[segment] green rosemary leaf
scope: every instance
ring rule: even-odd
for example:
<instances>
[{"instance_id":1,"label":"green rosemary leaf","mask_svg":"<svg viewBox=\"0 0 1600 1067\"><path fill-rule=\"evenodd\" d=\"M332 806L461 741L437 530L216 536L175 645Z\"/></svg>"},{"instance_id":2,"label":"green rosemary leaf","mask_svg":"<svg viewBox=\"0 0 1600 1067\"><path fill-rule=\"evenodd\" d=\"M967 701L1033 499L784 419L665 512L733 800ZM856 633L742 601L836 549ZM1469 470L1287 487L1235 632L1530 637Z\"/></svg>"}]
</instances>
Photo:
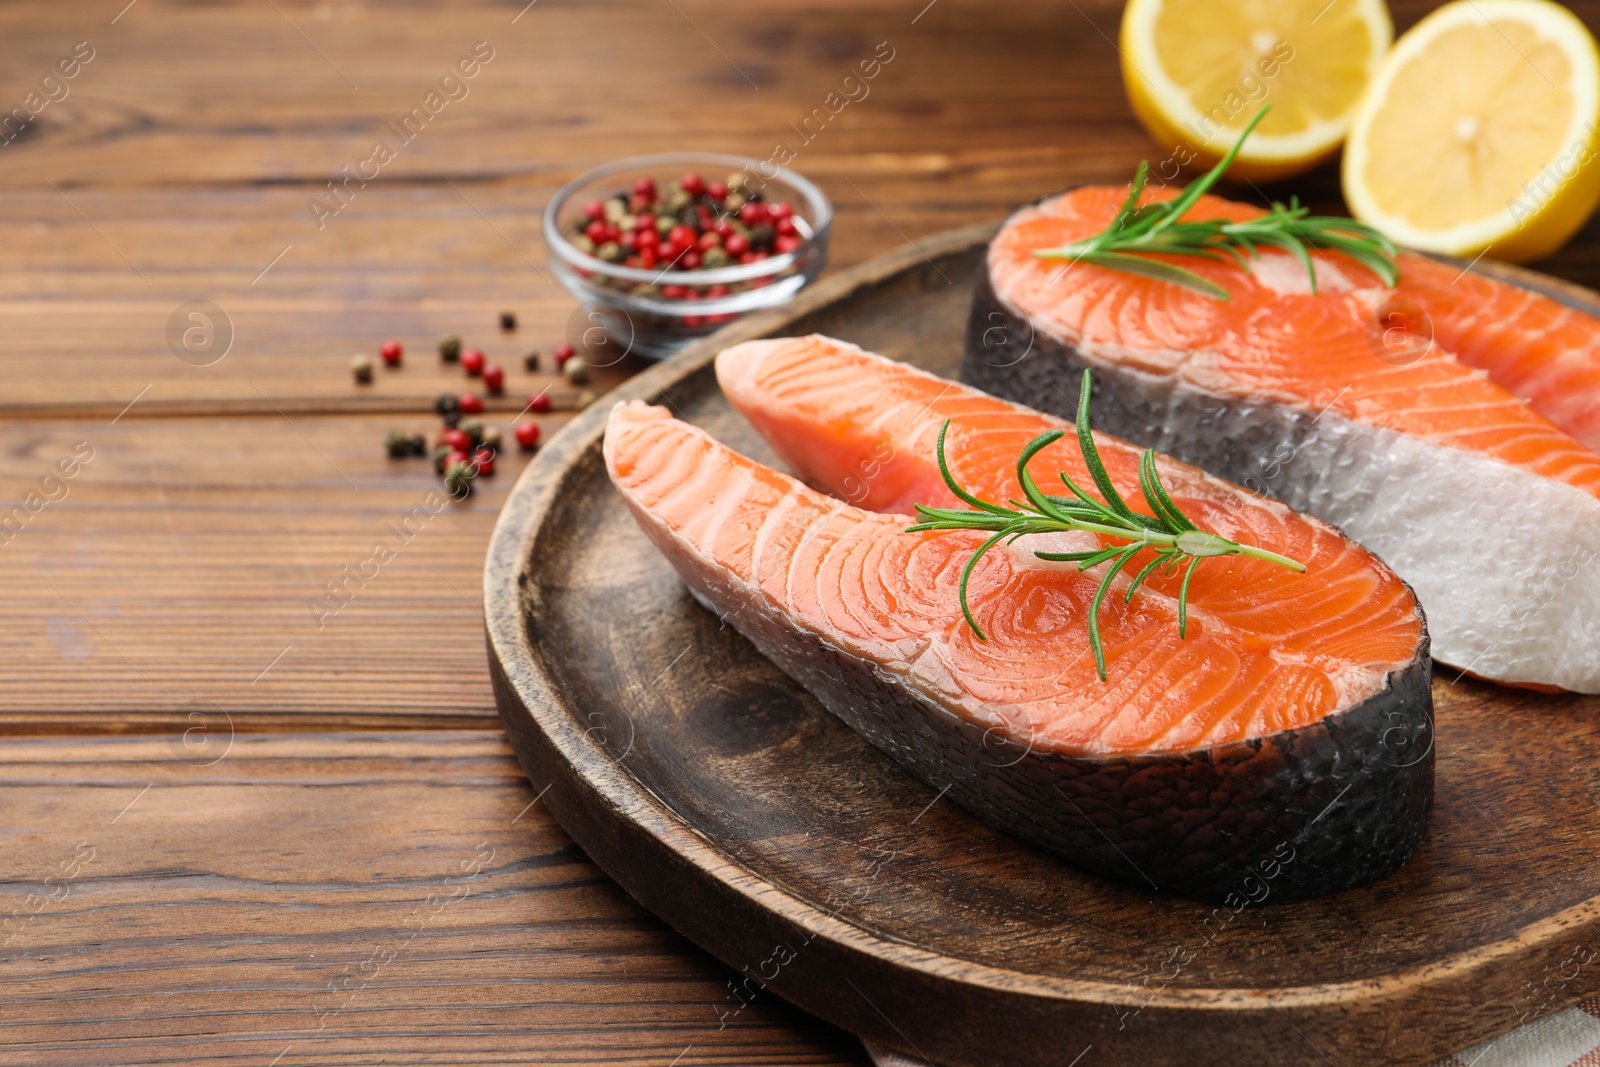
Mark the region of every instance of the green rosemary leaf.
<instances>
[{"instance_id":1,"label":"green rosemary leaf","mask_svg":"<svg viewBox=\"0 0 1600 1067\"><path fill-rule=\"evenodd\" d=\"M1094 252L1072 257L1093 264L1120 270L1125 273L1143 276L1185 287L1220 300L1227 300L1231 297L1228 291L1201 276L1169 262L1136 255L1130 255L1114 252ZM1172 252L1184 252L1182 248L1172 248Z\"/></svg>"},{"instance_id":2,"label":"green rosemary leaf","mask_svg":"<svg viewBox=\"0 0 1600 1067\"><path fill-rule=\"evenodd\" d=\"M1179 610L1179 627L1180 639L1186 638L1187 632L1187 606L1189 585L1195 571L1202 557L1195 556L1191 559L1184 576L1181 587L1178 604Z\"/></svg>"},{"instance_id":3,"label":"green rosemary leaf","mask_svg":"<svg viewBox=\"0 0 1600 1067\"><path fill-rule=\"evenodd\" d=\"M949 470L944 451L948 420L941 429L937 448L940 467L950 491L973 510L915 505L919 521L906 528L913 532L980 531L990 535L977 547L962 569L958 587L961 612L979 640L988 639L976 622L969 600L969 582L978 561L996 545L1036 534L1071 531L1093 532L1103 540L1098 548L1062 553L1035 551L1037 559L1055 562L1077 562L1080 572L1108 563L1092 602L1087 625L1100 679L1107 678L1098 611L1117 574L1144 548L1155 549L1155 555L1138 570L1126 593L1126 603L1158 569L1170 577L1188 560L1179 596L1178 623L1181 637L1186 634L1188 585L1200 560L1219 555L1244 555L1303 572L1305 565L1267 549L1235 542L1198 528L1176 505L1161 482L1153 451L1141 455L1138 471L1141 490L1153 516L1131 511L1110 480L1090 432L1088 409L1093 377L1086 370L1080 395L1078 440L1085 464L1106 500L1097 500L1063 472L1059 476L1075 497L1048 497L1036 484L1027 464L1043 449L1066 435L1060 430L1037 436L1022 451L1015 470L1026 501L1011 501L1009 507L982 500L956 483Z\"/></svg>"},{"instance_id":4,"label":"green rosemary leaf","mask_svg":"<svg viewBox=\"0 0 1600 1067\"><path fill-rule=\"evenodd\" d=\"M1107 679L1102 636L1099 625L1099 609L1116 576L1138 550L1142 546L1133 545L1121 550L1103 577L1090 606L1088 625L1090 643L1096 665L1098 675L1103 683Z\"/></svg>"},{"instance_id":5,"label":"green rosemary leaf","mask_svg":"<svg viewBox=\"0 0 1600 1067\"><path fill-rule=\"evenodd\" d=\"M1311 292L1317 291L1312 249L1332 250L1350 256L1392 286L1400 280L1395 244L1370 226L1352 219L1309 216L1309 210L1292 197L1288 205L1275 201L1266 214L1254 219L1235 221L1220 219L1183 220L1183 216L1211 189L1236 158L1243 145L1270 108L1267 104L1251 119L1227 154L1210 170L1192 182L1173 199L1136 206L1148 183L1148 165L1141 163L1129 188L1129 193L1110 224L1098 234L1061 247L1034 250L1035 257L1079 261L1178 285L1220 300L1230 298L1225 288L1156 255L1179 255L1234 262L1248 268L1248 259L1260 257L1260 245L1279 249L1295 257L1309 276Z\"/></svg>"}]
</instances>

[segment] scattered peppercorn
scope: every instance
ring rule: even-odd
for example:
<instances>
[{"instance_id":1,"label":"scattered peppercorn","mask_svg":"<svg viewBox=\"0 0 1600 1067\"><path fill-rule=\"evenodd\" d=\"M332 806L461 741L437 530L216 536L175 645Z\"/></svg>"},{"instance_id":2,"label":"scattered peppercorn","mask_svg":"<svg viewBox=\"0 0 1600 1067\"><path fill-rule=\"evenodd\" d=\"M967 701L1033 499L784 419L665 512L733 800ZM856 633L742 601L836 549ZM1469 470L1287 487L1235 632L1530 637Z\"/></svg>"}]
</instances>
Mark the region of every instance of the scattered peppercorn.
<instances>
[{"instance_id":1,"label":"scattered peppercorn","mask_svg":"<svg viewBox=\"0 0 1600 1067\"><path fill-rule=\"evenodd\" d=\"M541 434L541 429L538 423L532 421L519 423L515 426L514 434L519 444L523 449L531 451L537 447Z\"/></svg>"},{"instance_id":2,"label":"scattered peppercorn","mask_svg":"<svg viewBox=\"0 0 1600 1067\"><path fill-rule=\"evenodd\" d=\"M385 445L388 456L395 459L403 458L409 455L411 450L411 438L403 430L395 429L388 432L385 439Z\"/></svg>"},{"instance_id":3,"label":"scattered peppercorn","mask_svg":"<svg viewBox=\"0 0 1600 1067\"><path fill-rule=\"evenodd\" d=\"M417 457L422 457L427 455L428 450L426 438L422 433L415 433L410 436L408 443L410 454Z\"/></svg>"},{"instance_id":4,"label":"scattered peppercorn","mask_svg":"<svg viewBox=\"0 0 1600 1067\"><path fill-rule=\"evenodd\" d=\"M436 474L443 475L446 469L445 462L454 450L447 445L441 443L432 450L432 461Z\"/></svg>"},{"instance_id":5,"label":"scattered peppercorn","mask_svg":"<svg viewBox=\"0 0 1600 1067\"><path fill-rule=\"evenodd\" d=\"M494 466L495 452L488 448L479 448L473 453L471 461L479 475L486 476L493 476L495 468Z\"/></svg>"},{"instance_id":6,"label":"scattered peppercorn","mask_svg":"<svg viewBox=\"0 0 1600 1067\"><path fill-rule=\"evenodd\" d=\"M470 377L480 375L486 362L485 354L480 350L473 348L462 351L460 355L460 362L463 369Z\"/></svg>"},{"instance_id":7,"label":"scattered peppercorn","mask_svg":"<svg viewBox=\"0 0 1600 1067\"><path fill-rule=\"evenodd\" d=\"M590 376L588 363L582 358L575 356L564 363L562 371L567 380L574 384L583 384L588 382Z\"/></svg>"},{"instance_id":8,"label":"scattered peppercorn","mask_svg":"<svg viewBox=\"0 0 1600 1067\"><path fill-rule=\"evenodd\" d=\"M380 355L385 364L392 367L400 365L403 357L403 348L399 341L391 339L384 342L380 348Z\"/></svg>"},{"instance_id":9,"label":"scattered peppercorn","mask_svg":"<svg viewBox=\"0 0 1600 1067\"><path fill-rule=\"evenodd\" d=\"M442 417L451 411L460 411L460 404L458 396L446 393L437 396L434 403L434 411Z\"/></svg>"},{"instance_id":10,"label":"scattered peppercorn","mask_svg":"<svg viewBox=\"0 0 1600 1067\"><path fill-rule=\"evenodd\" d=\"M452 427L445 430L440 437L440 443L449 446L452 450L464 452L471 448L473 443L469 434L461 429Z\"/></svg>"},{"instance_id":11,"label":"scattered peppercorn","mask_svg":"<svg viewBox=\"0 0 1600 1067\"><path fill-rule=\"evenodd\" d=\"M462 349L460 336L453 334L449 334L441 338L438 345L438 351L443 362L452 363L459 359Z\"/></svg>"},{"instance_id":12,"label":"scattered peppercorn","mask_svg":"<svg viewBox=\"0 0 1600 1067\"><path fill-rule=\"evenodd\" d=\"M481 442L484 446L497 451L502 443L502 432L498 426L490 424L484 427L481 436Z\"/></svg>"},{"instance_id":13,"label":"scattered peppercorn","mask_svg":"<svg viewBox=\"0 0 1600 1067\"><path fill-rule=\"evenodd\" d=\"M513 331L517 328L517 318L513 312L502 312L499 317L500 329L508 332Z\"/></svg>"},{"instance_id":14,"label":"scattered peppercorn","mask_svg":"<svg viewBox=\"0 0 1600 1067\"><path fill-rule=\"evenodd\" d=\"M540 368L540 357L539 352L535 351L527 354L524 358L524 365L526 370L531 373L537 373Z\"/></svg>"},{"instance_id":15,"label":"scattered peppercorn","mask_svg":"<svg viewBox=\"0 0 1600 1067\"><path fill-rule=\"evenodd\" d=\"M570 344L566 343L562 343L553 349L553 357L558 368L562 367L568 360L574 357L575 353L574 347Z\"/></svg>"},{"instance_id":16,"label":"scattered peppercorn","mask_svg":"<svg viewBox=\"0 0 1600 1067\"><path fill-rule=\"evenodd\" d=\"M476 394L470 393L462 393L458 399L458 410L465 415L473 415L482 413L484 409L484 403L482 398Z\"/></svg>"},{"instance_id":17,"label":"scattered peppercorn","mask_svg":"<svg viewBox=\"0 0 1600 1067\"><path fill-rule=\"evenodd\" d=\"M526 410L536 413L543 413L551 410L551 401L547 392L542 392L531 397Z\"/></svg>"},{"instance_id":18,"label":"scattered peppercorn","mask_svg":"<svg viewBox=\"0 0 1600 1067\"><path fill-rule=\"evenodd\" d=\"M504 370L499 364L487 364L482 371L482 376L485 388L490 394L499 394L503 392L504 386Z\"/></svg>"},{"instance_id":19,"label":"scattered peppercorn","mask_svg":"<svg viewBox=\"0 0 1600 1067\"><path fill-rule=\"evenodd\" d=\"M374 379L374 364L371 358L363 354L352 358L350 365L354 380L359 384L370 384Z\"/></svg>"},{"instance_id":20,"label":"scattered peppercorn","mask_svg":"<svg viewBox=\"0 0 1600 1067\"><path fill-rule=\"evenodd\" d=\"M445 486L450 495L459 501L469 497L473 490L472 483L473 473L471 463L463 458L447 464L444 474Z\"/></svg>"},{"instance_id":21,"label":"scattered peppercorn","mask_svg":"<svg viewBox=\"0 0 1600 1067\"><path fill-rule=\"evenodd\" d=\"M458 431L465 434L474 448L481 443L484 424L479 418L464 418L459 425Z\"/></svg>"}]
</instances>

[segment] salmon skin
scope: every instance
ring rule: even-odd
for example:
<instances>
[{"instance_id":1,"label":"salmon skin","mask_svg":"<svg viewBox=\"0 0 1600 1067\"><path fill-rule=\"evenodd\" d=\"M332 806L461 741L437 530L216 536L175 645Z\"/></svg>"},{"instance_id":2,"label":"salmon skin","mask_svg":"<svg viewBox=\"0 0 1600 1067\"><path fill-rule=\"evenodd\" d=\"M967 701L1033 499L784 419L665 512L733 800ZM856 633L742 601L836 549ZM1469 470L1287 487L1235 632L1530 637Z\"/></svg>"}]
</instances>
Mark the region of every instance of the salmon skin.
<instances>
[{"instance_id":1,"label":"salmon skin","mask_svg":"<svg viewBox=\"0 0 1600 1067\"><path fill-rule=\"evenodd\" d=\"M1393 290L1342 253L1312 252L1319 290L1312 294L1306 269L1283 253L1268 252L1247 266L1188 257L1172 258L1231 293L1224 302L1181 287L1087 264L1040 259L1032 253L1098 233L1111 221L1126 189L1087 186L1013 213L991 245L969 320L962 380L998 395L1068 415L1083 367L1094 370L1096 424L1131 441L1161 450L1336 524L1385 560L1415 588L1428 614L1435 656L1445 663L1500 682L1600 693L1600 406L1600 321L1537 294L1415 255L1400 255L1401 282ZM1260 210L1207 196L1186 217L1249 218Z\"/></svg>"},{"instance_id":2,"label":"salmon skin","mask_svg":"<svg viewBox=\"0 0 1600 1067\"><path fill-rule=\"evenodd\" d=\"M854 504L742 457L663 409L632 402L612 411L603 448L609 474L641 527L677 570L695 598L735 627L828 709L915 776L981 818L1093 872L1137 887L1207 900L1290 899L1327 893L1376 879L1400 866L1423 840L1432 800L1431 698L1425 622L1410 590L1372 555L1326 526L1167 459L1160 471L1178 504L1205 527L1308 561L1308 576L1242 557L1209 559L1194 574L1187 639L1177 636L1174 584L1167 580L1101 607L1109 680L1097 678L1084 624L1098 576L1036 560L1026 543L984 557L972 575L970 603L989 640L976 639L956 600L960 568L984 537L980 533L907 533L909 501L946 502L931 448L941 420L952 417L948 451L961 479L981 492L1017 495L1013 465L1022 443L1061 422L821 338L729 349L717 366L727 395L805 476ZM1138 451L1102 437L1102 457L1120 489L1136 484ZM1081 456L1058 442L1033 460L1038 472L1082 472Z\"/></svg>"}]
</instances>

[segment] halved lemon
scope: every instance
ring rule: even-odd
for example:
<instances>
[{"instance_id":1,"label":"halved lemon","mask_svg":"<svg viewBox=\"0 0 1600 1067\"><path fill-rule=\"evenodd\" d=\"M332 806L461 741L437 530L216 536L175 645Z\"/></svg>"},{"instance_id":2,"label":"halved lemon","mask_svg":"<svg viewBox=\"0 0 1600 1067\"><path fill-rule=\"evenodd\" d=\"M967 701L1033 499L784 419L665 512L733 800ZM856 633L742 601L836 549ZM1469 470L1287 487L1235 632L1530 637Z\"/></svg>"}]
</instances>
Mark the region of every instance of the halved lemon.
<instances>
[{"instance_id":1,"label":"halved lemon","mask_svg":"<svg viewBox=\"0 0 1600 1067\"><path fill-rule=\"evenodd\" d=\"M1352 213L1405 246L1466 256L1486 250L1496 258L1517 262L1546 256L1564 244L1591 215L1600 199L1600 140L1600 58L1594 38L1576 16L1549 0L1458 0L1431 13L1400 39L1372 82L1355 115L1343 162L1343 189Z\"/></svg>"},{"instance_id":2,"label":"halved lemon","mask_svg":"<svg viewBox=\"0 0 1600 1067\"><path fill-rule=\"evenodd\" d=\"M1152 163L1152 178L1172 182L1180 166L1207 169L1229 150L1246 124L1265 103L1272 108L1243 147L1229 174L1241 180L1275 180L1302 172L1332 156L1344 138L1353 109L1393 39L1392 21L1383 0L1130 0L1120 28L1124 82L1136 116L1167 152L1165 160Z\"/></svg>"}]
</instances>

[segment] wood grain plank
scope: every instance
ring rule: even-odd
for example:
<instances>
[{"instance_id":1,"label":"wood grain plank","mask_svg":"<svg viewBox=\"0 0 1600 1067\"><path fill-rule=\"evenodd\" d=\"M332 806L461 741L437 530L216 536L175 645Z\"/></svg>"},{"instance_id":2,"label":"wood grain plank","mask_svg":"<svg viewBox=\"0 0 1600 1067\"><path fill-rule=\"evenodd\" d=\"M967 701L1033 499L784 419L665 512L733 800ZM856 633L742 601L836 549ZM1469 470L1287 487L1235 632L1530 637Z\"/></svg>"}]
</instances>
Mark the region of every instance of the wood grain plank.
<instances>
[{"instance_id":1,"label":"wood grain plank","mask_svg":"<svg viewBox=\"0 0 1600 1067\"><path fill-rule=\"evenodd\" d=\"M528 457L513 444L469 501L450 503L426 459L389 460L381 440L391 426L433 434L441 425L431 414L220 418L24 421L0 426L0 580L8 589L8 610L0 615L0 645L8 652L0 677L0 729L158 729L197 700L239 716L266 716L254 729L309 715L340 722L497 725L486 670L480 605L482 556L499 506ZM72 478L60 478L58 462L87 456ZM536 416L550 435L568 416Z\"/></svg>"},{"instance_id":2,"label":"wood grain plank","mask_svg":"<svg viewBox=\"0 0 1600 1067\"><path fill-rule=\"evenodd\" d=\"M11 1063L137 1064L182 1061L238 1064L463 1063L862 1065L867 1060L854 1040L769 997L761 997L719 1028L718 1010L728 1010L730 973L642 910L594 867L549 816L500 735L461 733L239 736L206 767L163 739L0 740L0 808L7 812L5 845L0 850L0 981L7 989L0 1058Z\"/></svg>"}]
</instances>

